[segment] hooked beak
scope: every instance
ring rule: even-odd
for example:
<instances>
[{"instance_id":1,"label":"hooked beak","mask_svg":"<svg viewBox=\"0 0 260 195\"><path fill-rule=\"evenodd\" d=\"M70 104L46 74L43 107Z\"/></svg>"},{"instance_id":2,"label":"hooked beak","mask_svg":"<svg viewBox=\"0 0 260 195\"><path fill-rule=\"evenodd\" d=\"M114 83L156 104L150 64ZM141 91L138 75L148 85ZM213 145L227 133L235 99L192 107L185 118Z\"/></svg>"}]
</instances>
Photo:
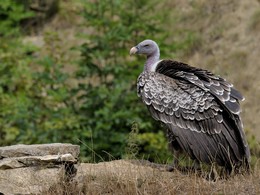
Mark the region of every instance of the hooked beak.
<instances>
[{"instance_id":1,"label":"hooked beak","mask_svg":"<svg viewBox=\"0 0 260 195\"><path fill-rule=\"evenodd\" d=\"M130 55L136 54L138 52L138 48L135 46L136 47L132 47L130 51Z\"/></svg>"}]
</instances>

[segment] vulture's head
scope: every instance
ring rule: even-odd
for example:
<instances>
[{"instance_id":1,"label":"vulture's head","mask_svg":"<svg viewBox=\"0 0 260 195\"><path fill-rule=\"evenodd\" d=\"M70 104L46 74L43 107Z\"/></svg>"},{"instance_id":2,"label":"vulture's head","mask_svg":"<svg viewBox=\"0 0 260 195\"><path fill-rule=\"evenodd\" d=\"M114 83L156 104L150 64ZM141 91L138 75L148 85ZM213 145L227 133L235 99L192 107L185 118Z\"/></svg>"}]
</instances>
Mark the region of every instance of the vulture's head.
<instances>
[{"instance_id":1,"label":"vulture's head","mask_svg":"<svg viewBox=\"0 0 260 195\"><path fill-rule=\"evenodd\" d=\"M147 57L151 56L155 56L159 54L159 48L157 44L157 43L152 40L145 40L141 42L137 45L131 48L130 53L130 55L137 54L143 54L147 56Z\"/></svg>"}]
</instances>

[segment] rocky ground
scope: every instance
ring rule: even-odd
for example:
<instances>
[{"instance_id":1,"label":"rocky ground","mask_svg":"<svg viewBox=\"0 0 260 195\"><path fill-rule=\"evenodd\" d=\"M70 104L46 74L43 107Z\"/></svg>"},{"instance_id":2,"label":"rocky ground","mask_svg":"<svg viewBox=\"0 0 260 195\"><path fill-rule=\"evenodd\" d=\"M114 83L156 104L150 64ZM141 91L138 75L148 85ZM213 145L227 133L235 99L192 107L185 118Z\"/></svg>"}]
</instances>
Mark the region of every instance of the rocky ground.
<instances>
[{"instance_id":1,"label":"rocky ground","mask_svg":"<svg viewBox=\"0 0 260 195\"><path fill-rule=\"evenodd\" d=\"M153 164L147 161L127 160L117 160L108 162L94 163L79 163L78 159L79 151L79 146L70 144L64 144L57 143L53 144L33 145L20 145L0 147L0 194L8 195L17 194L23 195L28 194L46 194L50 195L65 194L143 194L223 194L260 194L260 174L258 162L253 168L251 174L238 174L225 179L217 178L213 181L206 178L207 173L200 174L188 171L186 172L176 170L172 172L166 171L164 165Z\"/></svg>"}]
</instances>

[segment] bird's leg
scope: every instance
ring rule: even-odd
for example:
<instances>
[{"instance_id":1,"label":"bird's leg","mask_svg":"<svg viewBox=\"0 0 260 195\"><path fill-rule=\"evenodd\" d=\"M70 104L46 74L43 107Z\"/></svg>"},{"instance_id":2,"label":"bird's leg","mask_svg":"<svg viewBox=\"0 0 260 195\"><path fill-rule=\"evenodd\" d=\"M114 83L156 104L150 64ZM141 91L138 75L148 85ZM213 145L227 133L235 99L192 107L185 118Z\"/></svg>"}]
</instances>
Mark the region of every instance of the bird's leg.
<instances>
[{"instance_id":1,"label":"bird's leg","mask_svg":"<svg viewBox=\"0 0 260 195\"><path fill-rule=\"evenodd\" d=\"M173 164L172 165L177 168L178 166L179 168L179 159L181 152L179 150L175 150L174 154L175 153L173 156L174 160L173 158Z\"/></svg>"},{"instance_id":2,"label":"bird's leg","mask_svg":"<svg viewBox=\"0 0 260 195\"><path fill-rule=\"evenodd\" d=\"M207 174L206 179L210 181L216 181L219 177L218 173L216 169L216 164L214 163L212 163L211 168L209 173Z\"/></svg>"},{"instance_id":3,"label":"bird's leg","mask_svg":"<svg viewBox=\"0 0 260 195\"><path fill-rule=\"evenodd\" d=\"M173 159L172 164L168 165L166 169L167 171L172 172L174 169L178 169L179 167L179 161L180 151L176 150L174 150L173 153Z\"/></svg>"},{"instance_id":4,"label":"bird's leg","mask_svg":"<svg viewBox=\"0 0 260 195\"><path fill-rule=\"evenodd\" d=\"M196 171L197 170L201 170L201 165L199 161L200 160L195 159L193 163L192 168L193 169Z\"/></svg>"},{"instance_id":5,"label":"bird's leg","mask_svg":"<svg viewBox=\"0 0 260 195\"><path fill-rule=\"evenodd\" d=\"M167 136L169 141L168 144L169 148L173 155L173 160L172 164L167 167L167 171L173 171L174 169L178 169L179 167L179 159L181 152L181 148L176 139L176 137L173 133L172 130L168 129L167 132Z\"/></svg>"}]
</instances>

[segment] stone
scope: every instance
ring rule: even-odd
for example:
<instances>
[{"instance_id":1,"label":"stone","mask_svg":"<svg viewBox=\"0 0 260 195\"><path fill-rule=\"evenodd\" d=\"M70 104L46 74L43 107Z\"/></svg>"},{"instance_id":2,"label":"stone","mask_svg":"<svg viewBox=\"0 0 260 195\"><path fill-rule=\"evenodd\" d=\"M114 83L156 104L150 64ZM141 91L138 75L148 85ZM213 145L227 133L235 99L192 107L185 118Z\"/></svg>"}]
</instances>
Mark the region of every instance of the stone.
<instances>
[{"instance_id":1,"label":"stone","mask_svg":"<svg viewBox=\"0 0 260 195\"><path fill-rule=\"evenodd\" d=\"M78 162L78 159L80 150L80 146L70 144L55 143L51 144L23 145L16 145L10 146L0 147L0 195L2 194L6 195L13 194L41 194L61 182L69 183L76 174L77 170L74 165Z\"/></svg>"},{"instance_id":2,"label":"stone","mask_svg":"<svg viewBox=\"0 0 260 195\"><path fill-rule=\"evenodd\" d=\"M23 144L8 146L0 147L0 159L5 158L17 157L28 156L38 156L53 155L57 155L70 154L75 158L77 159L79 155L80 151L80 146L76 145L59 143L55 143L51 144L43 144L27 145L23 145Z\"/></svg>"},{"instance_id":3,"label":"stone","mask_svg":"<svg viewBox=\"0 0 260 195\"><path fill-rule=\"evenodd\" d=\"M5 158L1 160L0 161L0 170L7 169L11 169L24 167L35 166L41 166L52 167L56 165L65 163L70 163L74 164L77 163L77 159L75 158L70 154L64 154L62 155L56 155L36 156L29 156L17 157Z\"/></svg>"},{"instance_id":4,"label":"stone","mask_svg":"<svg viewBox=\"0 0 260 195\"><path fill-rule=\"evenodd\" d=\"M50 187L56 184L61 181L64 175L64 168L62 167L52 168L30 167L27 167L23 168L18 168L14 169L0 170L0 194L9 195L18 194L22 195L23 194L41 194L41 192L48 190Z\"/></svg>"}]
</instances>

